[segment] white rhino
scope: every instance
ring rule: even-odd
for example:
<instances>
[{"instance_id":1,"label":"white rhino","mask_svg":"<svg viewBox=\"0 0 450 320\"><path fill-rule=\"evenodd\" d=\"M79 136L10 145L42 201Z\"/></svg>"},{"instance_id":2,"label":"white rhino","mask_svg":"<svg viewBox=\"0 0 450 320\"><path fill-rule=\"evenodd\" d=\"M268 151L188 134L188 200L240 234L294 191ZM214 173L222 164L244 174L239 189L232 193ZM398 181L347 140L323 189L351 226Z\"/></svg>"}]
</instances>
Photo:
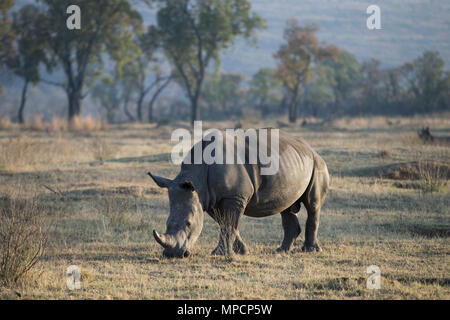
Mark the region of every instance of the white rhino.
<instances>
[{"instance_id":1,"label":"white rhino","mask_svg":"<svg viewBox=\"0 0 450 320\"><path fill-rule=\"evenodd\" d=\"M189 164L185 160L181 165L181 170L174 180L149 174L158 186L168 189L170 205L170 214L167 221L167 229L164 235L153 230L155 240L164 247L163 255L170 257L179 257L188 256L190 250L198 238L203 228L204 212L208 213L220 226L220 240L212 254L229 255L235 253L246 254L248 250L238 231L239 221L243 215L258 218L281 214L284 238L277 251L289 251L294 241L301 234L301 228L296 214L300 211L301 202L306 207L307 213L305 239L302 251L320 251L317 235L319 225L320 211L329 188L329 174L324 160L303 140L279 130L279 171L273 175L262 175L261 170L264 166L259 161L255 164L221 164L213 163ZM271 147L263 141L258 141L258 147ZM203 150L210 142L205 139L201 142ZM245 144L246 158L249 148L247 139ZM193 158L193 147L187 156ZM267 129L270 136L273 129Z\"/></svg>"}]
</instances>

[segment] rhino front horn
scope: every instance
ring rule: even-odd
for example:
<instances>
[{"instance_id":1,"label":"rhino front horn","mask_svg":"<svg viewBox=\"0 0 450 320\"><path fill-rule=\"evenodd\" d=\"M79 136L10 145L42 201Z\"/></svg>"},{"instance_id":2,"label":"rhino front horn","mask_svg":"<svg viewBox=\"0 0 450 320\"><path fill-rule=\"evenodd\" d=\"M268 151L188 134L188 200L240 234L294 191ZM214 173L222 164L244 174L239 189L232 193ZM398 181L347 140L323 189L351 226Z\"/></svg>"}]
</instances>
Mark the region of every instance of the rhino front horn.
<instances>
[{"instance_id":1,"label":"rhino front horn","mask_svg":"<svg viewBox=\"0 0 450 320\"><path fill-rule=\"evenodd\" d=\"M153 235L155 239L160 245L166 249L169 248L174 248L175 246L175 244L172 238L169 236L165 234L160 235L156 230L153 230Z\"/></svg>"}]
</instances>

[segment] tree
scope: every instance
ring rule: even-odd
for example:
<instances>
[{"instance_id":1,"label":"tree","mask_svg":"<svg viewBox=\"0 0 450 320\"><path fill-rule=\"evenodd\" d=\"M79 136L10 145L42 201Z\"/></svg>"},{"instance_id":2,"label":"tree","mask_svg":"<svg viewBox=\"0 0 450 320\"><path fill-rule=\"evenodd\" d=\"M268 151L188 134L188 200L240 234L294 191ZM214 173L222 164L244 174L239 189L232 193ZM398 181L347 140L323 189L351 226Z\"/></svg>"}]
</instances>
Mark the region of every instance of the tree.
<instances>
[{"instance_id":1,"label":"tree","mask_svg":"<svg viewBox=\"0 0 450 320\"><path fill-rule=\"evenodd\" d=\"M14 55L8 59L6 63L9 69L13 71L15 75L23 79L24 82L22 90L20 106L18 110L17 119L19 123L24 123L24 117L23 115L26 102L27 91L30 84L37 85L40 80L40 76L39 67L42 62L48 65L42 43L43 40L36 28L43 17L43 13L34 5L26 5L20 9L19 13L14 13L12 27L15 34L17 35Z\"/></svg>"},{"instance_id":2,"label":"tree","mask_svg":"<svg viewBox=\"0 0 450 320\"><path fill-rule=\"evenodd\" d=\"M284 31L284 39L288 42L282 45L274 56L278 61L277 75L282 83L285 93L285 102L288 106L290 123L296 122L298 110L298 106L303 86L314 77L313 66L316 64L328 58L335 58L338 52L335 46L323 44L319 44L315 34L320 28L313 24L303 27L299 26L297 18L287 20L287 25Z\"/></svg>"},{"instance_id":3,"label":"tree","mask_svg":"<svg viewBox=\"0 0 450 320\"><path fill-rule=\"evenodd\" d=\"M230 46L237 37L251 38L255 32L264 26L264 20L256 14L251 12L251 3L247 0L159 0L160 7L157 14L157 27L151 31L159 34L164 52L177 71L177 80L185 89L191 105L191 119L192 123L200 118L199 103L206 70L212 61L215 61L216 65L220 65L219 53Z\"/></svg>"},{"instance_id":4,"label":"tree","mask_svg":"<svg viewBox=\"0 0 450 320\"><path fill-rule=\"evenodd\" d=\"M148 33L143 36L138 36L136 40L140 53L137 58L127 64L125 68L127 73L130 75L130 80L134 82L137 95L137 120L141 122L143 121L143 103L147 95L153 90L153 94L149 104L148 115L149 122L153 122L153 105L160 93L165 89L172 79L172 75L164 75L160 66L162 62L160 58L158 58L157 53L159 49L159 42L156 34Z\"/></svg>"},{"instance_id":5,"label":"tree","mask_svg":"<svg viewBox=\"0 0 450 320\"><path fill-rule=\"evenodd\" d=\"M62 87L66 92L68 100L68 116L70 121L81 113L83 99L86 95L85 88L87 80L90 76L100 73L103 65L102 58L103 53L107 52L120 68L135 57L136 49L133 40L134 33L141 31L142 23L139 13L131 7L129 1L123 0L79 0L75 3L82 9L81 30L69 30L66 25L67 14L66 9L75 2L71 0L40 0L47 8L46 17L41 21L42 31L44 35L46 48L53 60L61 66L66 79L64 83L46 82Z\"/></svg>"},{"instance_id":6,"label":"tree","mask_svg":"<svg viewBox=\"0 0 450 320\"><path fill-rule=\"evenodd\" d=\"M436 111L439 107L439 103L450 88L448 85L448 73L444 72L445 63L438 52L426 51L418 58L412 62L406 63L403 67L404 74L407 79L410 91L414 97L417 110L428 112Z\"/></svg>"},{"instance_id":7,"label":"tree","mask_svg":"<svg viewBox=\"0 0 450 320\"><path fill-rule=\"evenodd\" d=\"M108 122L111 123L115 122L115 114L122 102L122 94L119 87L117 79L113 79L115 78L110 76L105 76L100 82L96 84L92 91L92 97L99 102L102 107L106 109L106 117Z\"/></svg>"},{"instance_id":8,"label":"tree","mask_svg":"<svg viewBox=\"0 0 450 320\"><path fill-rule=\"evenodd\" d=\"M273 110L273 106L280 104L281 100L279 92L281 87L281 83L277 77L275 69L267 68L262 68L255 74L253 76L250 82L250 86L248 96L250 103L259 109L266 114Z\"/></svg>"},{"instance_id":9,"label":"tree","mask_svg":"<svg viewBox=\"0 0 450 320\"><path fill-rule=\"evenodd\" d=\"M360 65L353 55L346 51L340 51L336 59L326 59L325 65L331 68L329 74L330 78L329 82L334 94L334 112L339 112L343 102L347 99L350 94L359 84L361 80Z\"/></svg>"},{"instance_id":10,"label":"tree","mask_svg":"<svg viewBox=\"0 0 450 320\"><path fill-rule=\"evenodd\" d=\"M12 7L14 6L15 0L2 0L0 3L0 72L6 60L11 58L13 52L12 48L12 44L15 37L14 31L13 31L11 19L10 19L8 14ZM1 92L1 85L0 90Z\"/></svg>"},{"instance_id":11,"label":"tree","mask_svg":"<svg viewBox=\"0 0 450 320\"><path fill-rule=\"evenodd\" d=\"M335 95L333 92L333 71L330 66L318 64L314 69L315 77L309 83L304 86L304 92L302 101L305 107L305 109L309 109L313 117L318 117L320 113L323 114L326 108L335 103ZM333 115L336 113L334 111Z\"/></svg>"},{"instance_id":12,"label":"tree","mask_svg":"<svg viewBox=\"0 0 450 320\"><path fill-rule=\"evenodd\" d=\"M210 116L215 115L220 112L227 118L231 117L231 115L237 113L241 100L241 91L240 93L241 84L244 78L243 74L229 73L223 73L221 74L215 74L209 77L206 77L204 91L202 99L207 105Z\"/></svg>"}]
</instances>

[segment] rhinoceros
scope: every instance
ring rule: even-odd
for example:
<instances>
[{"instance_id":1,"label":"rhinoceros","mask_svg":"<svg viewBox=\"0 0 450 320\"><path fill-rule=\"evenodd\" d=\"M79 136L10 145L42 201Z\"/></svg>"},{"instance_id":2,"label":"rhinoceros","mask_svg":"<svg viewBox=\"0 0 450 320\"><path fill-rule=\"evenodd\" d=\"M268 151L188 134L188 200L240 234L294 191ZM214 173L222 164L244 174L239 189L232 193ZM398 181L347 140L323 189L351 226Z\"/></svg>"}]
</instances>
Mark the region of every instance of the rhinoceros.
<instances>
[{"instance_id":1,"label":"rhinoceros","mask_svg":"<svg viewBox=\"0 0 450 320\"><path fill-rule=\"evenodd\" d=\"M255 163L230 164L204 163L196 164L192 161L183 161L178 175L172 180L148 173L158 186L168 189L170 213L166 223L166 231L163 235L153 230L154 239L164 248L163 255L167 257L188 257L202 230L205 211L220 225L219 243L211 254L219 255L248 254L248 249L238 231L239 221L243 215L259 218L280 214L284 231L284 238L277 252L288 252L302 231L297 216L302 202L307 210L305 238L302 251L312 252L321 250L317 237L320 217L320 211L329 188L329 175L327 166L323 159L302 139L277 130L279 138L279 169L275 175L261 175L261 170L264 166L259 160ZM271 148L266 142L258 141L259 148L264 147ZM201 142L203 150L210 142L204 138ZM193 157L195 145L185 158ZM245 140L245 147L248 154L248 140Z\"/></svg>"}]
</instances>

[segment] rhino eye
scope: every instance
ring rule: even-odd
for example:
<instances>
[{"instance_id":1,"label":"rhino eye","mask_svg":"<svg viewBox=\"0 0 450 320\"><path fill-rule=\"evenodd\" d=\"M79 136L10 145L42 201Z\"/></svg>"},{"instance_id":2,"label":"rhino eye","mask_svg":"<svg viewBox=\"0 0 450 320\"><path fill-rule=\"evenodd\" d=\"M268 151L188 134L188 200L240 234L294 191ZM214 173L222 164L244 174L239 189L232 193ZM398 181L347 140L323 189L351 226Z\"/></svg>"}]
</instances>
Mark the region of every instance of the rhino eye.
<instances>
[{"instance_id":1,"label":"rhino eye","mask_svg":"<svg viewBox=\"0 0 450 320\"><path fill-rule=\"evenodd\" d=\"M191 226L191 222L189 221L187 221L186 224L187 227L190 227Z\"/></svg>"}]
</instances>

